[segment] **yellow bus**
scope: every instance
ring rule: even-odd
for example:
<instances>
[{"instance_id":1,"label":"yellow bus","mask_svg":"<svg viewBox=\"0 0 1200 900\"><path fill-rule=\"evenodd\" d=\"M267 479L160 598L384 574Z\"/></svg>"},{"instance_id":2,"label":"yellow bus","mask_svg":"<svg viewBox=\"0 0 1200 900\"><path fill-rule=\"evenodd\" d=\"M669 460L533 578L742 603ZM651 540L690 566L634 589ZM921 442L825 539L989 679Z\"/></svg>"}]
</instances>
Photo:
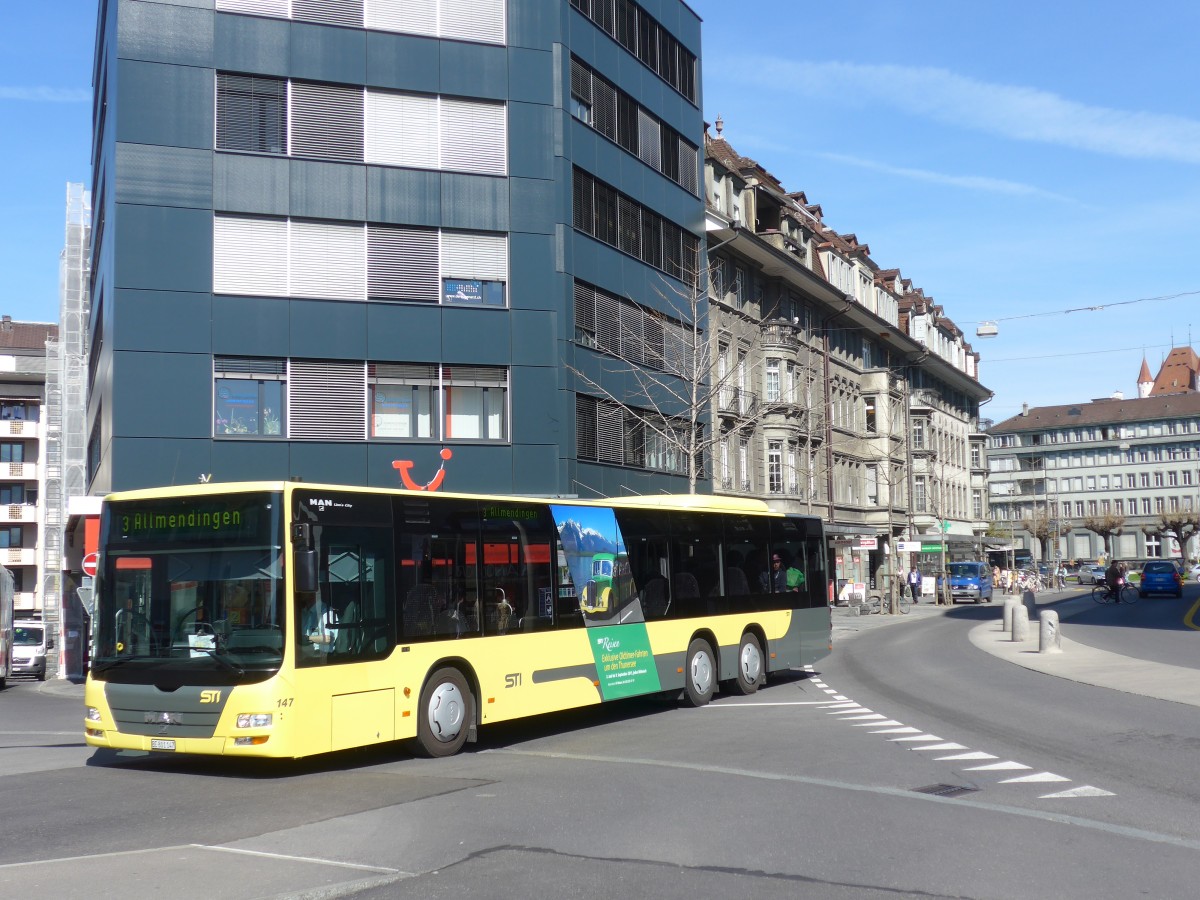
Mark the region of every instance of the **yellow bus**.
<instances>
[{"instance_id":1,"label":"yellow bus","mask_svg":"<svg viewBox=\"0 0 1200 900\"><path fill-rule=\"evenodd\" d=\"M832 648L825 543L820 519L773 514L762 502L698 496L589 501L545 500L274 482L200 485L112 494L103 504L93 623L95 650L85 689L85 739L92 747L176 753L292 758L405 739L424 755L446 757L476 739L478 726L649 693L674 692L693 707L707 703L717 688L748 695L771 673L817 662ZM580 606L599 554L627 561L629 589L610 592L604 610ZM805 571L804 586L784 593L768 573L774 554Z\"/></svg>"}]
</instances>

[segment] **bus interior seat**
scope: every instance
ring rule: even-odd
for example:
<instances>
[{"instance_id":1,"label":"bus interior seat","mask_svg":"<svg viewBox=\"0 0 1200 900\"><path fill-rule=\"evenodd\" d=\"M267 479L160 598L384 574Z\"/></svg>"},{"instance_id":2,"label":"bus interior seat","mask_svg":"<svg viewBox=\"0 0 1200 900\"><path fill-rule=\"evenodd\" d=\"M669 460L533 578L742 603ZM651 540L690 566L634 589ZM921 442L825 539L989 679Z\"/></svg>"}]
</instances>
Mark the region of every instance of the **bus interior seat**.
<instances>
[{"instance_id":1,"label":"bus interior seat","mask_svg":"<svg viewBox=\"0 0 1200 900\"><path fill-rule=\"evenodd\" d=\"M670 597L666 578L656 577L647 582L642 592L642 603L643 613L646 618L661 618L666 616L670 606Z\"/></svg>"},{"instance_id":2,"label":"bus interior seat","mask_svg":"<svg viewBox=\"0 0 1200 900\"><path fill-rule=\"evenodd\" d=\"M744 596L750 593L748 581L745 574L742 569L735 567L729 567L725 569L725 594L728 596Z\"/></svg>"},{"instance_id":3,"label":"bus interior seat","mask_svg":"<svg viewBox=\"0 0 1200 900\"><path fill-rule=\"evenodd\" d=\"M406 635L428 634L433 627L437 594L436 588L431 584L417 584L409 590L405 598L403 614L403 622Z\"/></svg>"},{"instance_id":4,"label":"bus interior seat","mask_svg":"<svg viewBox=\"0 0 1200 900\"><path fill-rule=\"evenodd\" d=\"M695 576L687 572L679 572L672 577L672 594L674 601L684 607L682 614L696 614L693 612L689 613L687 607L702 596L698 582Z\"/></svg>"}]
</instances>

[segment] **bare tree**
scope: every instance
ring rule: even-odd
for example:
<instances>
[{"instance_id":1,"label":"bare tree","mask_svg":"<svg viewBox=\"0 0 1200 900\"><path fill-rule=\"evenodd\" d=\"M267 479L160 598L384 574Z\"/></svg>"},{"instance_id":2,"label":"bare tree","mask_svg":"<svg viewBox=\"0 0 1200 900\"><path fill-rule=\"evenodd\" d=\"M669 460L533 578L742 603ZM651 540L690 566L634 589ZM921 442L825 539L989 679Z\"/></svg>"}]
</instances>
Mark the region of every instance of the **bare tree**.
<instances>
[{"instance_id":1,"label":"bare tree","mask_svg":"<svg viewBox=\"0 0 1200 900\"><path fill-rule=\"evenodd\" d=\"M1104 544L1105 554L1106 559L1111 559L1113 553L1112 538L1122 533L1125 522L1125 517L1121 515L1110 513L1085 517L1081 522L1082 527L1100 536Z\"/></svg>"},{"instance_id":2,"label":"bare tree","mask_svg":"<svg viewBox=\"0 0 1200 900\"><path fill-rule=\"evenodd\" d=\"M1186 558L1186 545L1191 536L1200 531L1200 513L1189 511L1177 510L1160 514L1160 518L1157 529L1157 534L1161 537L1172 537L1178 541L1182 555Z\"/></svg>"},{"instance_id":3,"label":"bare tree","mask_svg":"<svg viewBox=\"0 0 1200 900\"><path fill-rule=\"evenodd\" d=\"M664 279L657 293L666 312L655 311L629 300L614 301L609 296L595 306L593 316L579 316L580 301L577 295L577 339L599 351L598 367L566 366L586 389L631 415L623 421L634 431L642 430L640 452L657 458L679 460L678 470L688 477L688 493L696 493L698 482L710 474L713 449L731 433L752 433L780 403L763 401L745 382L759 383L762 373L722 360L704 324L709 317L708 274L701 269L700 275L678 283ZM713 416L718 405L726 415L724 430L713 426ZM760 322L752 330L756 344L768 323ZM753 367L762 354L746 353Z\"/></svg>"}]
</instances>

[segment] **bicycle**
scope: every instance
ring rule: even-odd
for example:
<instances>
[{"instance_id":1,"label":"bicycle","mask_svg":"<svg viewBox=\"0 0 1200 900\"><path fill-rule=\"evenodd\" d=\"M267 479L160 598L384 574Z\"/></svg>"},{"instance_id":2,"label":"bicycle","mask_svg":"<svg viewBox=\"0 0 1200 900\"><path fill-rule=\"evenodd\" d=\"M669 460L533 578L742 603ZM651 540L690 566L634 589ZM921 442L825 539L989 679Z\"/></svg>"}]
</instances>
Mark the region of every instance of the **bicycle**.
<instances>
[{"instance_id":1,"label":"bicycle","mask_svg":"<svg viewBox=\"0 0 1200 900\"><path fill-rule=\"evenodd\" d=\"M1136 603L1138 592L1129 583L1120 583L1115 589L1111 589L1104 583L1094 585L1092 592L1092 598L1097 604L1118 603L1124 603L1131 604Z\"/></svg>"}]
</instances>

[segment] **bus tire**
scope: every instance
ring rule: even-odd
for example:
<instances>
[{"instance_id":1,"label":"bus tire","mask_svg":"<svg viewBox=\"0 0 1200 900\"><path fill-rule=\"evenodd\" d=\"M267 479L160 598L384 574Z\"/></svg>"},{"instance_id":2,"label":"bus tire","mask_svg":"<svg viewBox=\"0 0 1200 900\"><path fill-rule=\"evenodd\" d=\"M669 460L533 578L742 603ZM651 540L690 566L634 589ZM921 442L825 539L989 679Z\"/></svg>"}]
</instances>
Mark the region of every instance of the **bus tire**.
<instances>
[{"instance_id":1,"label":"bus tire","mask_svg":"<svg viewBox=\"0 0 1200 900\"><path fill-rule=\"evenodd\" d=\"M735 678L732 682L735 692L746 696L755 693L764 682L765 671L764 658L761 646L757 637L753 633L748 633L743 636L738 652Z\"/></svg>"},{"instance_id":2,"label":"bus tire","mask_svg":"<svg viewBox=\"0 0 1200 900\"><path fill-rule=\"evenodd\" d=\"M697 637L690 644L686 652L684 671L684 690L683 699L690 707L700 707L708 703L714 694L717 672L712 649L706 640Z\"/></svg>"},{"instance_id":3,"label":"bus tire","mask_svg":"<svg viewBox=\"0 0 1200 900\"><path fill-rule=\"evenodd\" d=\"M421 755L434 758L450 756L459 752L466 741L474 720L475 699L465 677L456 667L445 667L435 671L424 684L419 701L416 748Z\"/></svg>"}]
</instances>

